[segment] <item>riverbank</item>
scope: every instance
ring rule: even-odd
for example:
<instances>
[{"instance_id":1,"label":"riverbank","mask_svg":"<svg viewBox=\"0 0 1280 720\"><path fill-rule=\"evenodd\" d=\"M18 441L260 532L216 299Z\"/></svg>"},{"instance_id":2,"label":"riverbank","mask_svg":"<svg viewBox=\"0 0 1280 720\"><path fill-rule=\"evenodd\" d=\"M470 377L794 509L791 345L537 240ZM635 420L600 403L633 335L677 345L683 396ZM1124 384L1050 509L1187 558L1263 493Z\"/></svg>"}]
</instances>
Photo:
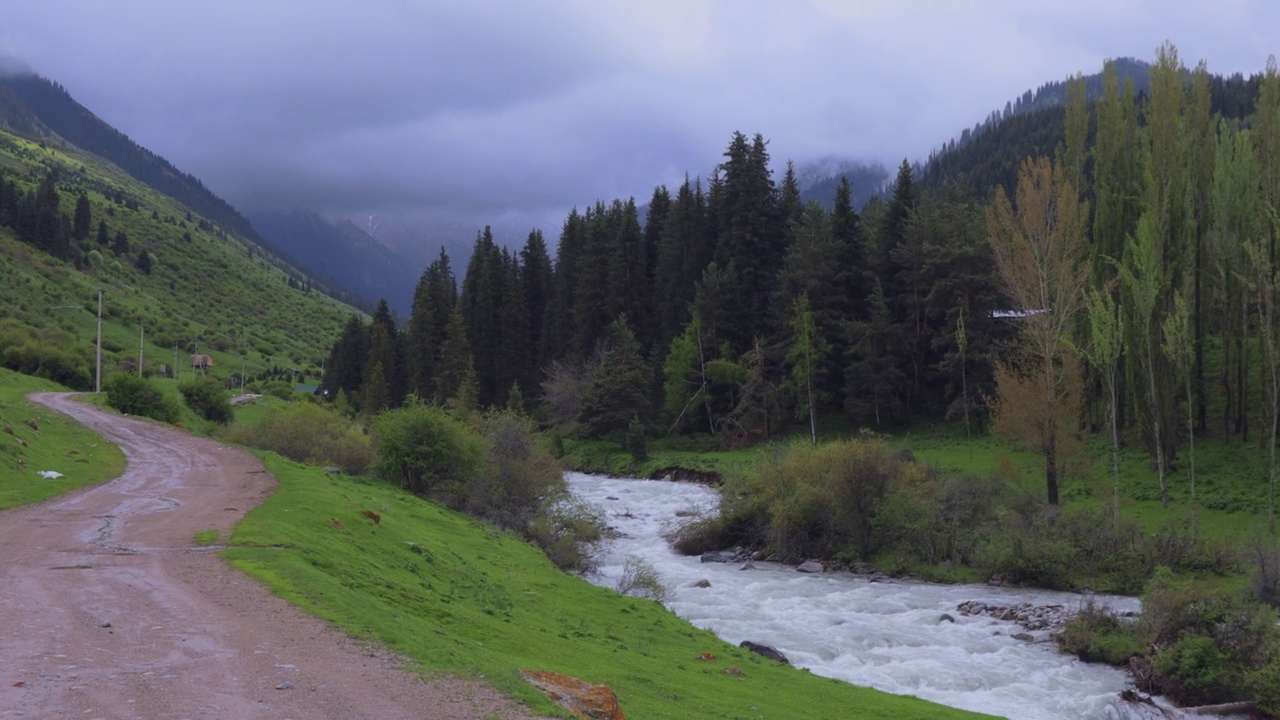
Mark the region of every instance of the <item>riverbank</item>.
<instances>
[{"instance_id":1,"label":"riverbank","mask_svg":"<svg viewBox=\"0 0 1280 720\"><path fill-rule=\"evenodd\" d=\"M857 706L860 717L941 719L978 717L961 710L826 679L763 659L684 622L653 601L625 597L560 572L536 549L486 525L428 503L383 483L324 473L267 454L264 461L280 482L277 492L237 527L226 554L234 564L266 582L279 594L356 635L373 638L414 659L424 671L484 677L540 712L550 710L546 700L521 679L519 669L546 669L609 685L617 694L628 716L660 719L760 717L789 719L802 706L807 717L839 719ZM360 513L372 507L381 518L377 525Z\"/></svg>"},{"instance_id":2,"label":"riverbank","mask_svg":"<svg viewBox=\"0 0 1280 720\"><path fill-rule=\"evenodd\" d=\"M1075 607L1082 597L1065 593L979 585L944 585L840 572L801 573L793 566L754 560L745 570L742 563L715 563L673 553L662 537L675 523L714 508L718 501L713 490L695 484L603 478L570 473L569 481L576 494L604 506L619 535L601 560L601 573L591 580L607 587L616 587L629 569L648 563L663 587L666 606L698 627L711 629L733 645L748 640L778 649L794 664L824 676L894 692L909 692L939 702L1010 717L1053 719L1097 717L1129 686L1124 672L1107 666L1086 664L1058 651L1052 642L1029 642L1014 636L1025 631L1020 625L979 614L961 615L956 606L975 599L990 607L1021 605ZM1138 609L1136 599L1114 598L1122 612Z\"/></svg>"}]
</instances>

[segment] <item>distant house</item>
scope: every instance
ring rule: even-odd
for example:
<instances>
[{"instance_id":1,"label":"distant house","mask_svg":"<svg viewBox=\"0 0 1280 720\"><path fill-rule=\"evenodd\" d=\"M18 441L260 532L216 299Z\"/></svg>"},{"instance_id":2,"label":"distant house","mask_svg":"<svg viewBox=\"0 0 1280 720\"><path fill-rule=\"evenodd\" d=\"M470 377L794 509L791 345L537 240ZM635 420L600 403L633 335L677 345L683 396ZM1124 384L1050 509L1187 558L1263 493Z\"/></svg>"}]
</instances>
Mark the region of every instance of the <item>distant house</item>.
<instances>
[{"instance_id":1,"label":"distant house","mask_svg":"<svg viewBox=\"0 0 1280 720\"><path fill-rule=\"evenodd\" d=\"M214 362L212 357L206 354L193 354L190 356L191 364L191 368L196 369L205 370L213 366Z\"/></svg>"}]
</instances>

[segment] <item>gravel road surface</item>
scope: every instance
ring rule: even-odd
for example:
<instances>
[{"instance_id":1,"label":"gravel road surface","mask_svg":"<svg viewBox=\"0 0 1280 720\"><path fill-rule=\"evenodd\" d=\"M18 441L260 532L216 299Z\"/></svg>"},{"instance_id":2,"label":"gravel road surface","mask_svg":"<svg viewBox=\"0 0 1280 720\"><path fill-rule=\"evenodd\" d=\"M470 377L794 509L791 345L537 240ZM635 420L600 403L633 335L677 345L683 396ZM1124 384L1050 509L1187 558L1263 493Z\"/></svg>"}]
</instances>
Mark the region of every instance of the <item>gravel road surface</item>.
<instances>
[{"instance_id":1,"label":"gravel road surface","mask_svg":"<svg viewBox=\"0 0 1280 720\"><path fill-rule=\"evenodd\" d=\"M426 681L401 669L402 661L384 650L372 648L298 610L230 566L213 551L192 546L194 533L212 528L227 538L234 523L271 493L275 482L253 455L160 424L116 415L58 394L41 393L32 400L69 415L120 446L129 463L121 478L40 504L0 513L0 718L207 719L411 718L524 720L534 716L481 681L441 678Z\"/></svg>"}]
</instances>

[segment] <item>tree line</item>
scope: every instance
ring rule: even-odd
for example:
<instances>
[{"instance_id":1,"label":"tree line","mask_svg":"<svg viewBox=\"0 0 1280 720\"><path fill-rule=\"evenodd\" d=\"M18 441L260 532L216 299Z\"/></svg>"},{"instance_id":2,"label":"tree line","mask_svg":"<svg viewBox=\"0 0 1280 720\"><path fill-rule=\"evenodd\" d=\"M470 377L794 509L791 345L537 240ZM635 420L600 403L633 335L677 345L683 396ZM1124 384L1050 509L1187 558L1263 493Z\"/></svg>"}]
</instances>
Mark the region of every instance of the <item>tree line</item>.
<instances>
[{"instance_id":1,"label":"tree line","mask_svg":"<svg viewBox=\"0 0 1280 720\"><path fill-rule=\"evenodd\" d=\"M1000 180L979 188L956 175L919 186L913 166L904 160L886 196L856 210L842 181L830 209L801 200L791 166L776 180L765 139L736 132L709 178L687 178L678 188L656 187L643 219L633 199L597 203L564 219L553 262L540 231L534 230L518 253L499 247L481 230L459 289L443 251L419 281L407 329L381 308L369 326L353 318L326 365L325 387L366 411L395 406L409 393L438 402L535 408L584 437L621 439L638 422L651 435L707 433L727 445L749 444L801 429L814 437L832 418L856 427L895 427L920 418L965 420L978 433L994 425L1029 438L1046 456L1047 497L1056 503L1062 453L1080 430L1137 429L1162 477L1199 433L1273 446L1280 398L1280 332L1276 331L1275 212L1280 191L1280 82L1274 60L1255 78L1215 79L1202 63L1189 71L1165 44L1150 69L1150 91L1141 95L1108 63L1099 98L1089 101L1081 78L1068 82L1064 109L1014 117L1018 123L1057 123L1058 144L999 172ZM1039 278L1038 297L1022 286ZM1257 89L1245 108L1240 94Z\"/></svg>"}]
</instances>

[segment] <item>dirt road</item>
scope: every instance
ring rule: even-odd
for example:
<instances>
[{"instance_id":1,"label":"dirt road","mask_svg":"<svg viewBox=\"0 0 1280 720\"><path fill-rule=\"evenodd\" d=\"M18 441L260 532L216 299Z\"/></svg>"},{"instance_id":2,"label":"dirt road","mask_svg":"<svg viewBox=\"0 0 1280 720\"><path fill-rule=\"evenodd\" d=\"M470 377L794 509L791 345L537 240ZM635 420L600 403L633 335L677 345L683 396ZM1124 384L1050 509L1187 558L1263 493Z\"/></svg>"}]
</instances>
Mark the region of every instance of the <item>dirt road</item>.
<instances>
[{"instance_id":1,"label":"dirt road","mask_svg":"<svg viewBox=\"0 0 1280 720\"><path fill-rule=\"evenodd\" d=\"M208 719L399 718L531 718L530 713L480 682L448 679L425 682L400 670L398 659L364 646L287 604L207 550L191 546L195 532L215 527L226 538L233 524L272 491L274 480L253 455L155 423L121 417L56 394L38 394L33 400L69 415L118 444L129 462L125 474L116 480L35 506L0 513L0 718Z\"/></svg>"}]
</instances>

